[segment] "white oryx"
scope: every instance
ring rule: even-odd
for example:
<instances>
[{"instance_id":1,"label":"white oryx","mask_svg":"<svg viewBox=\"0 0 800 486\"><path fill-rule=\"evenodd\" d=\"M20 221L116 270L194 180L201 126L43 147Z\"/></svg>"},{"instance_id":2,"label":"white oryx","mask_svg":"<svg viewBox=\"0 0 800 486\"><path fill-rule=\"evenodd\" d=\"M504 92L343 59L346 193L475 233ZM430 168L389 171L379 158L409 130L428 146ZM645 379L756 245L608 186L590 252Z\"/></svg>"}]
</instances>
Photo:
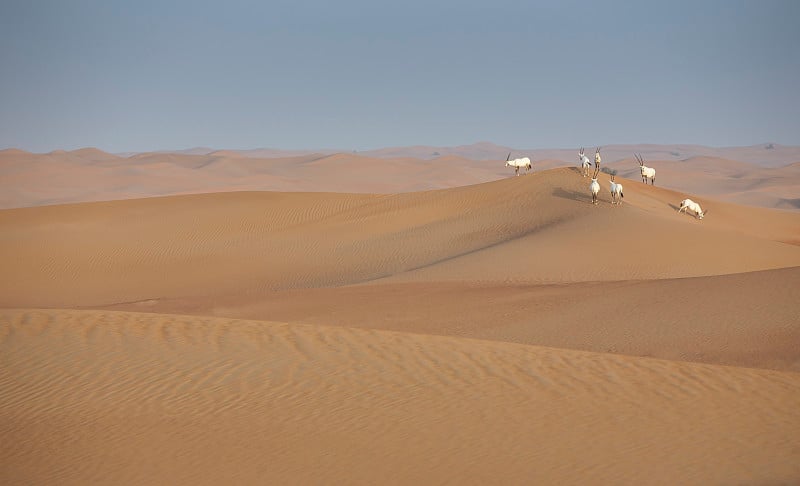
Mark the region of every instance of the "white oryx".
<instances>
[{"instance_id":1,"label":"white oryx","mask_svg":"<svg viewBox=\"0 0 800 486\"><path fill-rule=\"evenodd\" d=\"M656 169L648 167L644 165L644 160L641 154L634 154L638 161L640 166L641 174L643 182L646 184L648 179L651 181L651 185L654 185L656 174Z\"/></svg>"},{"instance_id":2,"label":"white oryx","mask_svg":"<svg viewBox=\"0 0 800 486\"><path fill-rule=\"evenodd\" d=\"M594 173L592 177L590 185L590 189L592 196L592 203L597 206L598 203L598 195L600 190L600 186L597 180L598 174L600 170L599 164L596 163Z\"/></svg>"},{"instance_id":3,"label":"white oryx","mask_svg":"<svg viewBox=\"0 0 800 486\"><path fill-rule=\"evenodd\" d=\"M623 189L622 184L617 183L616 184L614 180L616 175L612 173L610 176L611 180L610 185L610 189L612 202L611 203L612 205L617 204L622 204L622 198L624 198Z\"/></svg>"},{"instance_id":4,"label":"white oryx","mask_svg":"<svg viewBox=\"0 0 800 486\"><path fill-rule=\"evenodd\" d=\"M589 170L591 167L591 163L588 157L584 153L584 148L582 147L579 153L579 159L582 170L583 177L587 177Z\"/></svg>"},{"instance_id":5,"label":"white oryx","mask_svg":"<svg viewBox=\"0 0 800 486\"><path fill-rule=\"evenodd\" d=\"M598 169L599 168L601 161L600 151L601 147L597 147L596 149L595 158L595 165Z\"/></svg>"},{"instance_id":6,"label":"white oryx","mask_svg":"<svg viewBox=\"0 0 800 486\"><path fill-rule=\"evenodd\" d=\"M687 212L688 209L694 213L696 218L702 220L705 215L707 214L707 210L703 211L700 205L692 200L687 198L680 202L680 207L677 212Z\"/></svg>"},{"instance_id":7,"label":"white oryx","mask_svg":"<svg viewBox=\"0 0 800 486\"><path fill-rule=\"evenodd\" d=\"M509 152L505 165L507 167L511 166L515 168L515 174L519 177L519 169L525 166L526 170L526 174L532 168L530 160L528 157L519 158L511 160L510 159L511 152Z\"/></svg>"}]
</instances>

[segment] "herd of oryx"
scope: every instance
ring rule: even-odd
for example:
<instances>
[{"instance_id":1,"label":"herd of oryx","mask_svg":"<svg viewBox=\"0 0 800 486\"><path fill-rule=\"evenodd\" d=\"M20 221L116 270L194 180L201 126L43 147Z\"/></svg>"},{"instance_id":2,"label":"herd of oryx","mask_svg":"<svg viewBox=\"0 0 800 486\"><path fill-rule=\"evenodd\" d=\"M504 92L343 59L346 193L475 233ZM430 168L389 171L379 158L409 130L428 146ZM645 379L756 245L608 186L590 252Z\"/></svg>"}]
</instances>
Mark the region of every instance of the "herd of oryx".
<instances>
[{"instance_id":1,"label":"herd of oryx","mask_svg":"<svg viewBox=\"0 0 800 486\"><path fill-rule=\"evenodd\" d=\"M592 199L592 204L597 205L600 186L597 179L600 171L601 158L600 153L600 147L597 147L595 153L594 170L589 187ZM703 210L699 204L687 198L680 202L679 212L693 212L696 218L702 220L708 210ZM621 204L624 197L622 184L615 182L615 173L610 173L610 183L611 205ZM640 166L642 181L646 185L648 180L652 186L655 182L656 170L645 165L644 159L639 153L634 155ZM531 160L527 157L510 159L511 153L509 153L506 160L506 167L515 167L515 175L519 176L519 169L525 167L526 173L532 169ZM590 159L584 154L584 148L581 148L578 155L583 177L588 177L592 165Z\"/></svg>"}]
</instances>

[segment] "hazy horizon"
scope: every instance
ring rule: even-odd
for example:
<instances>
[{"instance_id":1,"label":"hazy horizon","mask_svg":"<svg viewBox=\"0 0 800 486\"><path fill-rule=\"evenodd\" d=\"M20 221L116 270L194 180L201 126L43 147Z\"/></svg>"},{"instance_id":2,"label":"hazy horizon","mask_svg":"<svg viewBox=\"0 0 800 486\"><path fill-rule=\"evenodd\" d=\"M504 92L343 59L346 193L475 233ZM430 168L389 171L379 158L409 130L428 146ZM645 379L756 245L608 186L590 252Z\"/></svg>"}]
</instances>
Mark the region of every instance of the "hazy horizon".
<instances>
[{"instance_id":1,"label":"hazy horizon","mask_svg":"<svg viewBox=\"0 0 800 486\"><path fill-rule=\"evenodd\" d=\"M462 144L449 146L445 145L416 144L374 147L361 150L352 149L345 147L221 147L200 146L163 148L125 151L110 151L96 145L79 146L67 148L57 147L49 150L35 151L14 146L0 147L0 151L7 150L21 150L35 154L46 154L56 152L69 152L87 149L96 149L114 155L120 155L154 153L176 153L194 151L208 151L209 153L219 151L244 152L255 152L261 150L290 153L291 152L300 152L309 153L314 151L351 153L355 154L395 149L412 149L416 147L426 147L442 149L456 149L489 144L501 149L553 151L573 151L575 147L558 146L549 147L545 146L537 147L514 147L506 145L501 145L489 140L481 140ZM610 143L602 145L605 149L631 146L632 147L670 147L685 146L712 149L744 149L770 145L789 148L800 147L800 145L782 144L768 141L744 145L733 145L719 146L699 144L673 143L675 144L650 142L634 143ZM595 146L587 145L588 149L593 149Z\"/></svg>"},{"instance_id":2,"label":"hazy horizon","mask_svg":"<svg viewBox=\"0 0 800 486\"><path fill-rule=\"evenodd\" d=\"M800 75L800 37L794 25L800 14L797 2L686 2L600 5L578 2L557 5L504 1L489 6L474 2L409 2L383 5L370 2L271 2L265 6L236 1L221 8L189 2L84 2L74 6L51 1L35 3L11 1L0 6L0 61L7 75L0 80L0 149L17 148L38 153L92 147L112 153L186 149L196 147L245 150L254 148L363 150L419 145L451 147L485 141L518 148L547 148L623 144L685 144L723 147L765 144L800 145L800 99L795 84Z\"/></svg>"}]
</instances>

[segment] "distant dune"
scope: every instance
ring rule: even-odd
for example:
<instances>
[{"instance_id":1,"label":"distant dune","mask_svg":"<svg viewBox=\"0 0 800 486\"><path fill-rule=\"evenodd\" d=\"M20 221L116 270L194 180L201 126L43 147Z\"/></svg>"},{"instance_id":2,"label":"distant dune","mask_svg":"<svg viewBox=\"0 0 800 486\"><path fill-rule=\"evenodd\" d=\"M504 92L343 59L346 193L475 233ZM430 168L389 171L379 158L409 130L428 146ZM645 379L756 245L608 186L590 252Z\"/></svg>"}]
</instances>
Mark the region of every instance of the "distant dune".
<instances>
[{"instance_id":1,"label":"distant dune","mask_svg":"<svg viewBox=\"0 0 800 486\"><path fill-rule=\"evenodd\" d=\"M632 156L633 153L640 153L647 158L668 161L680 161L696 157L712 157L738 161L765 167L774 167L783 166L789 163L800 161L800 147L767 143L759 145L736 147L724 147L720 148L695 145L678 144L674 145L642 144L621 145L615 144L602 146L603 160L607 163L616 162ZM515 157L528 156L534 160L554 159L578 164L577 154L579 147L556 149L529 149L500 146L487 141L474 144L452 147L421 146L388 148L365 151L359 154L374 157L411 157L423 159L433 159L440 156L453 155L476 160L504 160L509 152ZM585 146L587 152L592 152L596 147Z\"/></svg>"},{"instance_id":2,"label":"distant dune","mask_svg":"<svg viewBox=\"0 0 800 486\"><path fill-rule=\"evenodd\" d=\"M486 143L451 148L409 147L356 153L327 151L313 152L262 149L246 151L198 148L175 152L152 152L120 157L93 148L37 154L10 149L0 152L0 208L8 208L196 193L239 191L398 193L457 187L502 179L514 173L503 165L509 151L514 157L527 156L532 158L534 171L577 165L577 152L573 150L521 151ZM657 185L694 196L755 206L792 210L800 209L800 170L797 165L800 158L800 148L776 146L769 150L765 146L718 149L690 146L612 146L603 148L604 167L619 171L621 176L638 180L638 167L632 153L642 152L648 163L657 169Z\"/></svg>"},{"instance_id":3,"label":"distant dune","mask_svg":"<svg viewBox=\"0 0 800 486\"><path fill-rule=\"evenodd\" d=\"M518 148L498 145L490 142L479 142L474 144L455 146L402 146L358 151L339 149L287 150L268 148L231 151L248 157L263 158L278 158L308 155L314 153L328 154L341 153L351 153L367 157L386 158L412 158L426 160L431 160L441 157L452 156L474 160L504 160L509 152L515 157L528 156L534 160L554 159L566 162L577 161L577 152L579 147L555 149L542 149ZM633 153L640 153L650 159L669 161L681 161L696 157L707 157L727 159L765 167L778 167L794 162L800 161L800 147L768 143L755 145L734 147L711 147L699 145L677 144L620 144L604 145L602 149L603 157L606 163L615 162L631 157ZM214 149L198 148L173 152L188 154L209 154ZM590 153L595 147L586 147Z\"/></svg>"}]
</instances>

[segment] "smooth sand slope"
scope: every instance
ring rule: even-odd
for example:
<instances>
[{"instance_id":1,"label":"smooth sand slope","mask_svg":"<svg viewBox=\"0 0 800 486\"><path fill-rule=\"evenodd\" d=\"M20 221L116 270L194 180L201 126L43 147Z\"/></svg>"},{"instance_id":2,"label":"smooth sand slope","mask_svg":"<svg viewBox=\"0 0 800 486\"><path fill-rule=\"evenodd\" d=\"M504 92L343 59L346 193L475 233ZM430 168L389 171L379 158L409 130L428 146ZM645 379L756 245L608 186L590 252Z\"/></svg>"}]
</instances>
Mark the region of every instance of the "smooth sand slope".
<instances>
[{"instance_id":1,"label":"smooth sand slope","mask_svg":"<svg viewBox=\"0 0 800 486\"><path fill-rule=\"evenodd\" d=\"M464 484L554 482L561 484L785 484L800 479L800 374L623 357L485 341L342 328L148 314L70 311L0 310L0 407L2 434L0 480L7 483L84 484L356 483L361 484L457 483Z\"/></svg>"},{"instance_id":2,"label":"smooth sand slope","mask_svg":"<svg viewBox=\"0 0 800 486\"><path fill-rule=\"evenodd\" d=\"M0 283L0 306L93 306L154 299L249 293L280 289L335 286L377 281L466 281L556 283L705 276L800 266L800 214L718 204L709 207L714 216L701 221L675 211L679 194L626 181L626 205L610 207L606 191L598 208L588 204L587 182L571 169L559 169L543 173L447 190L385 195L302 193L228 193L17 209L0 211L0 259L9 278Z\"/></svg>"},{"instance_id":3,"label":"smooth sand slope","mask_svg":"<svg viewBox=\"0 0 800 486\"><path fill-rule=\"evenodd\" d=\"M800 371L800 284L800 267L732 275L677 279L544 285L450 282L381 283L331 288L284 290L244 296L238 295L208 298L184 298L111 305L107 309L155 312L175 312L311 324L330 325L456 336L687 361Z\"/></svg>"}]
</instances>

